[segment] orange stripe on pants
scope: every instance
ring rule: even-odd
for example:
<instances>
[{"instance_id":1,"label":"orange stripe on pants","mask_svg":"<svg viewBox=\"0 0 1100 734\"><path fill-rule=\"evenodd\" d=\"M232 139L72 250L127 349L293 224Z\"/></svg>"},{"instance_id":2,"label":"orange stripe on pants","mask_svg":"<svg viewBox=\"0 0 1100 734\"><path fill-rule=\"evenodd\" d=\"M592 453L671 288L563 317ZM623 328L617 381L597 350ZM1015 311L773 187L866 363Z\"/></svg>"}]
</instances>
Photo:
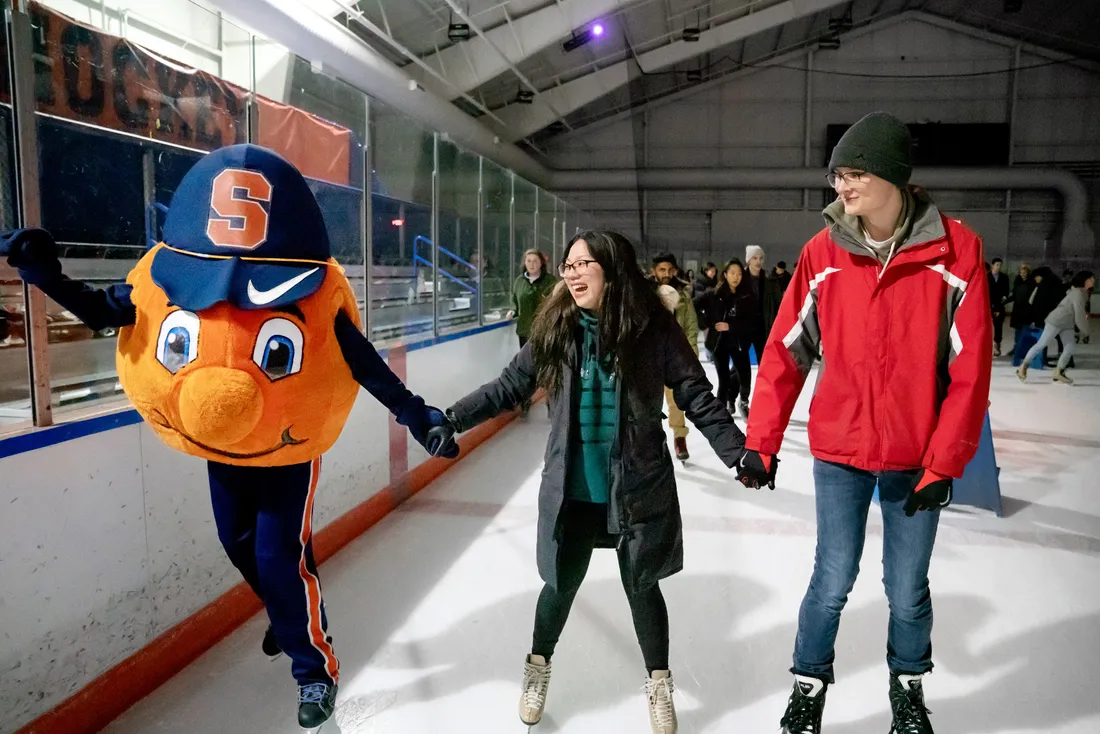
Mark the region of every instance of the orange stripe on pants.
<instances>
[{"instance_id":1,"label":"orange stripe on pants","mask_svg":"<svg viewBox=\"0 0 1100 734\"><path fill-rule=\"evenodd\" d=\"M310 485L304 511L300 539L302 550L299 565L299 574L304 584L306 593L309 634L312 645L324 657L326 671L334 683L338 683L339 673L339 664L322 622L322 599L319 578L307 568L306 549L312 537L312 519L314 500L319 478L321 460L319 456L311 462L311 472Z\"/></svg>"}]
</instances>

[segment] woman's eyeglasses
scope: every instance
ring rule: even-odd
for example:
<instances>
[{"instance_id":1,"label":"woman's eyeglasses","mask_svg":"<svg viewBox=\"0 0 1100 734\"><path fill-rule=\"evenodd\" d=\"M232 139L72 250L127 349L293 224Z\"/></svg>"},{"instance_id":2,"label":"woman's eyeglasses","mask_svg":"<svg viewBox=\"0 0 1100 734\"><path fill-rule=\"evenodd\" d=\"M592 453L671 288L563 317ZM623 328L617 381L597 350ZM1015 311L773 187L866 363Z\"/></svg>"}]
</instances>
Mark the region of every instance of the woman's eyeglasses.
<instances>
[{"instance_id":1,"label":"woman's eyeglasses","mask_svg":"<svg viewBox=\"0 0 1100 734\"><path fill-rule=\"evenodd\" d=\"M578 260L571 263L563 263L559 265L558 270L560 276L564 277L570 272L580 275L586 274L589 264L598 262L592 258L586 260Z\"/></svg>"},{"instance_id":2,"label":"woman's eyeglasses","mask_svg":"<svg viewBox=\"0 0 1100 734\"><path fill-rule=\"evenodd\" d=\"M835 188L841 179L848 185L857 185L865 182L867 174L865 171L849 171L841 173L833 171L827 174L826 178L828 183L831 187Z\"/></svg>"}]
</instances>

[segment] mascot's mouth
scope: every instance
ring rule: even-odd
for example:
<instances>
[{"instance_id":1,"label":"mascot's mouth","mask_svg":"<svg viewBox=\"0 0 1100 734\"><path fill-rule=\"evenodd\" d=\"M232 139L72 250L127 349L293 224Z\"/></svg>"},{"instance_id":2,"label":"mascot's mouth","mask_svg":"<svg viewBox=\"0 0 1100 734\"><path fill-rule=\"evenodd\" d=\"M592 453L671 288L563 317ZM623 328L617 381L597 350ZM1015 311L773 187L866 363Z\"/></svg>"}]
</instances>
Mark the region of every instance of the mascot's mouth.
<instances>
[{"instance_id":1,"label":"mascot's mouth","mask_svg":"<svg viewBox=\"0 0 1100 734\"><path fill-rule=\"evenodd\" d=\"M283 430L279 444L271 448L257 452L243 453L229 452L209 446L198 441L172 426L161 412L156 411L154 424L174 432L201 449L217 455L232 459L250 459L259 458L273 453L287 446L303 444L309 439L301 440L292 437L290 427Z\"/></svg>"}]
</instances>

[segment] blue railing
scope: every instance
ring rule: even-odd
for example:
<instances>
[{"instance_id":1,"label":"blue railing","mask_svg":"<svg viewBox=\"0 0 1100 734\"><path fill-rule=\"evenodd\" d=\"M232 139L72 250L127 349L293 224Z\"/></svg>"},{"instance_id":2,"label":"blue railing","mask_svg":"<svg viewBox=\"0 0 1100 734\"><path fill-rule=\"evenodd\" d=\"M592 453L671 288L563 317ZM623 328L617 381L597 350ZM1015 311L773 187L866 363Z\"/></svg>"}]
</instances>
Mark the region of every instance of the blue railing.
<instances>
[{"instance_id":1,"label":"blue railing","mask_svg":"<svg viewBox=\"0 0 1100 734\"><path fill-rule=\"evenodd\" d=\"M430 248L435 246L430 239L418 234L413 240L413 272L414 282L417 278L419 266L422 264L430 268L435 267L431 261L418 254L418 245L421 241ZM440 275L455 283L461 288L473 294L477 294L477 289L461 279L440 267L438 271ZM455 253L440 246L438 251L472 270L475 276L479 273L478 268Z\"/></svg>"}]
</instances>

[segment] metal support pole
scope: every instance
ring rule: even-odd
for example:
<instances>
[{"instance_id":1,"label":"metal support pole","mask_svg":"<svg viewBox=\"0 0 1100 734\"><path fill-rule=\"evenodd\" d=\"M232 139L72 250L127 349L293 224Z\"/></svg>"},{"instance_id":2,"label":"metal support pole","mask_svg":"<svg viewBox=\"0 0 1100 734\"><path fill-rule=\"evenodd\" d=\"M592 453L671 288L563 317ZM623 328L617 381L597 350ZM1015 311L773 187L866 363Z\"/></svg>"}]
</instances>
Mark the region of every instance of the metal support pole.
<instances>
[{"instance_id":1,"label":"metal support pole","mask_svg":"<svg viewBox=\"0 0 1100 734\"><path fill-rule=\"evenodd\" d=\"M438 313L439 287L440 283L439 272L439 226L440 184L439 133L435 132L433 136L433 160L431 220L430 227L432 243L432 285L433 335L437 338L440 334L440 327Z\"/></svg>"},{"instance_id":2,"label":"metal support pole","mask_svg":"<svg viewBox=\"0 0 1100 734\"><path fill-rule=\"evenodd\" d=\"M649 234L650 230L649 225L649 215L650 211L649 202L649 190L642 190L642 208L640 226L640 245L643 250L643 254L647 254ZM643 168L649 169L649 110L647 108L642 111L643 119L642 125L643 129L643 139L642 162Z\"/></svg>"},{"instance_id":3,"label":"metal support pole","mask_svg":"<svg viewBox=\"0 0 1100 734\"><path fill-rule=\"evenodd\" d=\"M155 207L156 197L155 164L154 149L147 147L142 150L142 174L144 211L149 219L147 231L155 242L157 231L157 215Z\"/></svg>"},{"instance_id":4,"label":"metal support pole","mask_svg":"<svg viewBox=\"0 0 1100 734\"><path fill-rule=\"evenodd\" d=\"M16 183L19 199L19 224L23 227L41 227L39 160L37 141L33 36L27 0L20 0L7 11L8 18L10 61L10 85L13 95L13 116L15 132ZM46 296L43 292L24 283L25 326L28 360L28 372L31 378L31 406L34 425L41 427L53 425L50 379Z\"/></svg>"},{"instance_id":5,"label":"metal support pole","mask_svg":"<svg viewBox=\"0 0 1100 734\"><path fill-rule=\"evenodd\" d=\"M535 202L533 228L533 238L534 244L533 246L541 250L540 229L540 221L541 201L542 197L540 195L542 189L536 186L535 189ZM550 257L554 257L553 251Z\"/></svg>"},{"instance_id":6,"label":"metal support pole","mask_svg":"<svg viewBox=\"0 0 1100 734\"><path fill-rule=\"evenodd\" d=\"M510 186L509 207L509 240L508 244L509 258L509 277L508 284L510 288L514 282L516 277L515 268L516 264L515 251L515 176L514 172L509 171Z\"/></svg>"},{"instance_id":7,"label":"metal support pole","mask_svg":"<svg viewBox=\"0 0 1100 734\"><path fill-rule=\"evenodd\" d=\"M398 262L403 262L406 255L407 225L407 210L405 202L399 202L399 218L402 223L398 228L399 250Z\"/></svg>"},{"instance_id":8,"label":"metal support pole","mask_svg":"<svg viewBox=\"0 0 1100 734\"><path fill-rule=\"evenodd\" d=\"M1010 87L1009 104L1007 113L1009 128L1008 164L1013 166L1015 159L1015 153L1014 149L1016 137L1016 125L1019 97L1019 86L1018 81L1022 47L1018 43L1014 48L1012 73L1010 77ZM1005 202L1006 214L1011 215L1012 201L1012 189L1007 189Z\"/></svg>"},{"instance_id":9,"label":"metal support pole","mask_svg":"<svg viewBox=\"0 0 1100 734\"><path fill-rule=\"evenodd\" d=\"M814 50L810 49L807 53L806 62L804 116L804 160L803 165L808 168L811 166L812 134L813 69L814 59ZM809 210L811 189L803 189L803 210Z\"/></svg>"},{"instance_id":10,"label":"metal support pole","mask_svg":"<svg viewBox=\"0 0 1100 734\"><path fill-rule=\"evenodd\" d=\"M484 158L478 156L477 223L477 249L479 270L476 274L477 280L477 304L478 324L483 325L484 308L485 270L484 233L484 181L483 177L484 171Z\"/></svg>"},{"instance_id":11,"label":"metal support pole","mask_svg":"<svg viewBox=\"0 0 1100 734\"><path fill-rule=\"evenodd\" d=\"M246 109L246 142L253 143L259 140L259 108L257 102L256 52L256 36L250 34L249 38L250 62L250 78L251 82Z\"/></svg>"},{"instance_id":12,"label":"metal support pole","mask_svg":"<svg viewBox=\"0 0 1100 734\"><path fill-rule=\"evenodd\" d=\"M370 340L373 336L372 317L372 299L373 237L373 228L372 173L374 169L374 148L372 136L370 98L364 95L366 120L363 154L363 197L361 217L361 225L363 248L364 305L362 312L362 320L365 333Z\"/></svg>"}]
</instances>

